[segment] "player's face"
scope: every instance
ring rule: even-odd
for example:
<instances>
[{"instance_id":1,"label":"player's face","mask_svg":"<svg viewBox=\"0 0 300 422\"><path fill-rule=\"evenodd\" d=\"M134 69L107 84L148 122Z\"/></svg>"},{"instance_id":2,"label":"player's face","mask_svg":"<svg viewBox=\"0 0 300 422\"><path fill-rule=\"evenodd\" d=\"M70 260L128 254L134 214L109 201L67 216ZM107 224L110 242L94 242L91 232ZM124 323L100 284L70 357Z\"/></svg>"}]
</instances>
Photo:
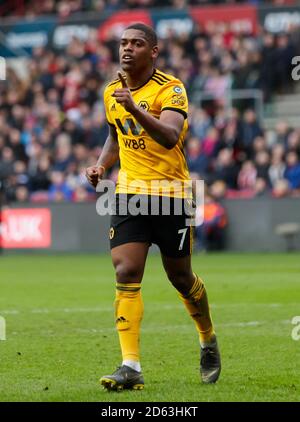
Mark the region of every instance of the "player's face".
<instances>
[{"instance_id":1,"label":"player's face","mask_svg":"<svg viewBox=\"0 0 300 422\"><path fill-rule=\"evenodd\" d=\"M121 38L119 52L120 63L123 70L129 72L134 71L134 73L138 73L142 69L153 66L153 61L157 56L157 46L151 47L145 36L143 31L132 29L124 31Z\"/></svg>"}]
</instances>

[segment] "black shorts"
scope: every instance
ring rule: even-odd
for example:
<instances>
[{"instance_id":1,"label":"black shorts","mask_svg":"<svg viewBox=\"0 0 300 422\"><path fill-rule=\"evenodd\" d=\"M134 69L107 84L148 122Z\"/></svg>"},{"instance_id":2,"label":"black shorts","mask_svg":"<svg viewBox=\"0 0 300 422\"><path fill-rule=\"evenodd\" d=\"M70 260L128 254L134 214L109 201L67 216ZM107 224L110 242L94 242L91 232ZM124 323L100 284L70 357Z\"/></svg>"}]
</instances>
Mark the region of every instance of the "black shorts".
<instances>
[{"instance_id":1,"label":"black shorts","mask_svg":"<svg viewBox=\"0 0 300 422\"><path fill-rule=\"evenodd\" d=\"M109 233L111 249L120 245L132 242L143 242L151 244L157 244L161 252L164 256L177 258L191 255L193 243L193 228L191 224L193 214L192 201L183 199L150 196L142 195L127 195L117 194L115 198L114 212L111 218L110 233ZM138 214L128 206L132 197L138 205L143 204L143 211ZM136 202L138 196L139 202ZM145 208L147 211L145 215Z\"/></svg>"}]
</instances>

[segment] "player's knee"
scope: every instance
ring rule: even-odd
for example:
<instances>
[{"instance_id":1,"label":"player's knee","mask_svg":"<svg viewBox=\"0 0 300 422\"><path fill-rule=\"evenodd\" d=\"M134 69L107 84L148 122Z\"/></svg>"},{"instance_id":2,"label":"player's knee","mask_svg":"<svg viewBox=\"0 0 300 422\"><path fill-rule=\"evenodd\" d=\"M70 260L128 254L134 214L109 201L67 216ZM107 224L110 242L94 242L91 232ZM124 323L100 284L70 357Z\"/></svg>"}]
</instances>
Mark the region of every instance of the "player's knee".
<instances>
[{"instance_id":1,"label":"player's knee","mask_svg":"<svg viewBox=\"0 0 300 422\"><path fill-rule=\"evenodd\" d=\"M119 283L137 283L141 282L142 276L141 271L136 265L127 263L121 263L116 266L115 270L116 274L116 281Z\"/></svg>"},{"instance_id":2,"label":"player's knee","mask_svg":"<svg viewBox=\"0 0 300 422\"><path fill-rule=\"evenodd\" d=\"M180 293L185 294L191 289L194 278L193 273L189 271L169 271L167 274L169 279L172 284Z\"/></svg>"}]
</instances>

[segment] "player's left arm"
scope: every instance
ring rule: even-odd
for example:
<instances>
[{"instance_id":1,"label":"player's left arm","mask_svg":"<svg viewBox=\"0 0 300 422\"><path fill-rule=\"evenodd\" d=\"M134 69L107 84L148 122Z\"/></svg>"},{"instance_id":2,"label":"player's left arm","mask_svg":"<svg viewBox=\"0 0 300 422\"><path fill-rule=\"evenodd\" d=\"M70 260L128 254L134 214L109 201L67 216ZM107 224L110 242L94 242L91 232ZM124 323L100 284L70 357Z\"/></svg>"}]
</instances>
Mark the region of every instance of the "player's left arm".
<instances>
[{"instance_id":1,"label":"player's left arm","mask_svg":"<svg viewBox=\"0 0 300 422\"><path fill-rule=\"evenodd\" d=\"M118 103L119 103L132 115L151 137L153 139L161 145L168 149L172 149L177 143L184 124L184 115L173 110L163 110L160 115L160 119L157 119L145 111L136 104L133 99L129 89L122 75L119 73L119 77L122 83L122 88L115 90L113 95Z\"/></svg>"}]
</instances>

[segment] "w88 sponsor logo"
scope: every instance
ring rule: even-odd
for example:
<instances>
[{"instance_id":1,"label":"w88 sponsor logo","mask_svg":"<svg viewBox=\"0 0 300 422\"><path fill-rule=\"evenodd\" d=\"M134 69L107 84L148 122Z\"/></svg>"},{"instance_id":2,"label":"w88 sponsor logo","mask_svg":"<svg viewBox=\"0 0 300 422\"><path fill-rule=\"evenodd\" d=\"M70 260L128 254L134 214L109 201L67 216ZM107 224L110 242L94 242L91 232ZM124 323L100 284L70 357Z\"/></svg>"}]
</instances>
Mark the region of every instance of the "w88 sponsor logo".
<instances>
[{"instance_id":1,"label":"w88 sponsor logo","mask_svg":"<svg viewBox=\"0 0 300 422\"><path fill-rule=\"evenodd\" d=\"M145 140L142 138L137 139L139 140L133 139L131 139L123 138L124 146L127 148L138 150L136 149L142 149L142 150L146 149L146 147Z\"/></svg>"}]
</instances>

